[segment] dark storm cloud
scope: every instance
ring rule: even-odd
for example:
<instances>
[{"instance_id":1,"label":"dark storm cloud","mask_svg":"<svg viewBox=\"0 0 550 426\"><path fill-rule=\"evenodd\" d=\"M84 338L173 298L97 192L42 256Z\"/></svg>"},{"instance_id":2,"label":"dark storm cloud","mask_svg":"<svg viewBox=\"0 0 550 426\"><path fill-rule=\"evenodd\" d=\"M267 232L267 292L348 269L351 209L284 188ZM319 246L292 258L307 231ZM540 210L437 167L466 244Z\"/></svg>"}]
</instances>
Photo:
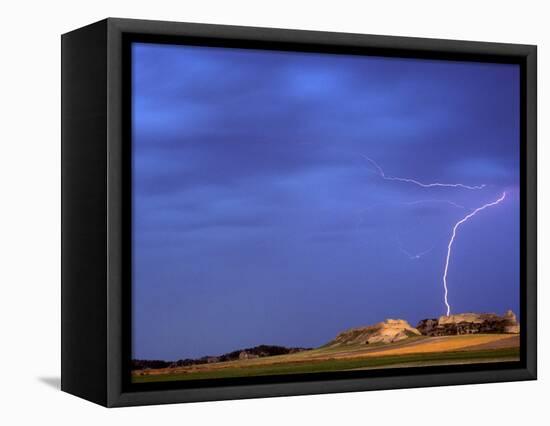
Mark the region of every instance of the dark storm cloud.
<instances>
[{"instance_id":1,"label":"dark storm cloud","mask_svg":"<svg viewBox=\"0 0 550 426\"><path fill-rule=\"evenodd\" d=\"M441 258L450 225L472 208L492 200L505 188L514 194L518 185L519 89L518 68L508 65L431 61L180 46L136 44L133 49L133 143L135 356L148 358L176 358L218 353L261 343L312 346L323 343L341 329L381 320L385 316L401 316L412 321L439 313ZM509 261L479 263L479 276L487 280L486 297L478 297L473 307L466 296L474 281L466 264L483 260L458 257L453 277L462 283L462 292L452 288L459 308L500 310L515 306L516 275L517 203L513 198L498 211L479 217L477 235L483 236L483 245L466 232L461 236L463 251L480 246ZM373 158L389 176L410 177L425 182L487 184L486 190L424 189L412 184L383 180L363 155ZM399 242L411 252L436 248L417 265L408 261L399 249ZM489 297L498 280L500 286L497 298ZM421 302L410 306L411 293ZM451 206L448 199L464 207Z\"/></svg>"},{"instance_id":2,"label":"dark storm cloud","mask_svg":"<svg viewBox=\"0 0 550 426\"><path fill-rule=\"evenodd\" d=\"M136 89L142 96L135 96L135 135L138 146L153 164L157 155L162 163L168 149L180 164L158 169L157 175L149 183L154 191L169 190L171 185L195 184L201 181L231 184L241 176L262 175L292 171L326 162L332 165L339 161L349 163L350 157L366 151L395 175L402 173L428 179L461 177L460 172L452 174L462 163L478 157L489 157L496 166L508 170L517 153L511 151L505 138L515 137L514 120L504 120L502 116L514 116L515 110L494 114L494 108L513 108L501 98L510 96L508 86L492 76L492 66L484 65L441 64L430 61L419 66L418 61L404 60L396 67L394 61L388 59L340 58L311 56L301 60L293 53L256 53L257 60L251 61L249 52L228 52L222 49L212 55L200 48L190 48L193 61L173 57L173 47L163 47L159 58L150 58L159 47L139 47L145 50L142 66L136 66ZM431 165L430 170L420 169L410 155L411 150ZM397 144L405 146L397 155L387 148ZM155 63L154 70L139 71ZM392 152L388 160L383 152ZM463 169L471 170L467 163Z\"/></svg>"}]
</instances>

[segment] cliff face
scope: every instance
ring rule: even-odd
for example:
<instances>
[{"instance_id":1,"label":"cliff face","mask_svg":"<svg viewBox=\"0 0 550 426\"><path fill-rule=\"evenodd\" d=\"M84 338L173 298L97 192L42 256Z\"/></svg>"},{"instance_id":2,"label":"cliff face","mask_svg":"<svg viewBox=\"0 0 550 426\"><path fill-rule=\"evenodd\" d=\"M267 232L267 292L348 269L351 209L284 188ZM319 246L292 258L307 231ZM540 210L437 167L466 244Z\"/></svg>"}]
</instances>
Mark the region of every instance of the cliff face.
<instances>
[{"instance_id":1,"label":"cliff face","mask_svg":"<svg viewBox=\"0 0 550 426\"><path fill-rule=\"evenodd\" d=\"M446 316L442 316L438 319L424 319L418 323L417 328L422 335L431 336L438 336L468 334L485 333L510 333L515 334L519 333L519 326L515 314L510 310L501 316L493 313L484 313L480 314L474 313L466 313Z\"/></svg>"},{"instance_id":2,"label":"cliff face","mask_svg":"<svg viewBox=\"0 0 550 426\"><path fill-rule=\"evenodd\" d=\"M378 323L374 325L349 329L338 334L335 339L329 342L328 346L336 346L350 344L360 344L389 343L399 341L410 337L417 336L421 334L418 330L410 326L408 322L404 320L394 319L387 319L386 321Z\"/></svg>"}]
</instances>

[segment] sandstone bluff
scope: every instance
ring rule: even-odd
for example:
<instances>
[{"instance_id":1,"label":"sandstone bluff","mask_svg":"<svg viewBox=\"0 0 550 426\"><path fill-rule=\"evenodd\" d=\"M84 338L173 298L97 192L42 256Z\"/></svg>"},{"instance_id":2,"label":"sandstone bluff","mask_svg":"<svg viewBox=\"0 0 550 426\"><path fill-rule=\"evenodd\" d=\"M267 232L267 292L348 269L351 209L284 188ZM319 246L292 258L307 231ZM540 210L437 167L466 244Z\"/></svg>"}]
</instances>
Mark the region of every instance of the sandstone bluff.
<instances>
[{"instance_id":1,"label":"sandstone bluff","mask_svg":"<svg viewBox=\"0 0 550 426\"><path fill-rule=\"evenodd\" d=\"M438 336L467 334L486 333L504 333L519 334L520 328L516 316L510 309L502 316L492 313L466 313L447 316L442 316L437 319L426 319L419 322L417 328L421 334L428 336Z\"/></svg>"},{"instance_id":2,"label":"sandstone bluff","mask_svg":"<svg viewBox=\"0 0 550 426\"><path fill-rule=\"evenodd\" d=\"M421 334L418 330L410 326L407 321L398 319L387 319L386 321L370 326L354 328L344 331L338 334L335 339L327 345L334 346L345 344L362 344L385 343L391 343L406 339L410 337L417 336Z\"/></svg>"}]
</instances>

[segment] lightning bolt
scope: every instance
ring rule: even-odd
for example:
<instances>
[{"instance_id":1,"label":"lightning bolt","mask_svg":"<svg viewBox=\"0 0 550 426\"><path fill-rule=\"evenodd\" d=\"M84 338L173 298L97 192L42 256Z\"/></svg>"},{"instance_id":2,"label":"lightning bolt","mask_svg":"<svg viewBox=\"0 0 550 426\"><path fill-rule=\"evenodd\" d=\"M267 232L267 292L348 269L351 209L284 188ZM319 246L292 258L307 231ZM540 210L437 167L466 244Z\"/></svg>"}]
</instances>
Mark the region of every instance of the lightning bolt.
<instances>
[{"instance_id":1,"label":"lightning bolt","mask_svg":"<svg viewBox=\"0 0 550 426\"><path fill-rule=\"evenodd\" d=\"M448 244L447 249L447 253L444 272L443 278L444 290L444 300L447 310L446 316L449 316L451 308L448 302L448 294L447 279L449 262L451 254L452 248L456 235L458 228L464 223L474 216L479 212L487 208L497 205L503 201L507 195L504 191L500 198L492 202L475 209L456 223L453 228L451 238Z\"/></svg>"},{"instance_id":2,"label":"lightning bolt","mask_svg":"<svg viewBox=\"0 0 550 426\"><path fill-rule=\"evenodd\" d=\"M474 186L467 185L460 183L442 183L438 182L430 183L423 183L417 180L409 178L403 178L399 177L387 176L382 168L373 160L365 155L361 154L368 162L376 168L378 174L382 179L390 181L396 181L410 183L417 185L424 188L439 187L450 187L461 188L471 190L478 190L482 189L486 186L485 184Z\"/></svg>"}]
</instances>

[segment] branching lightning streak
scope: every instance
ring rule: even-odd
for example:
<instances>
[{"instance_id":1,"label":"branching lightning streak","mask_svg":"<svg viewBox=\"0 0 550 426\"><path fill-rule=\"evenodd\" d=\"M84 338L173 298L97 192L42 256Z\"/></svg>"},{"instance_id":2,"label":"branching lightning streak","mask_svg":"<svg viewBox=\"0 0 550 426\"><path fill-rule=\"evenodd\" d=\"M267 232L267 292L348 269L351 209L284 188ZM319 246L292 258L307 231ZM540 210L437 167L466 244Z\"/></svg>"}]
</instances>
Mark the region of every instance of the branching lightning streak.
<instances>
[{"instance_id":1,"label":"branching lightning streak","mask_svg":"<svg viewBox=\"0 0 550 426\"><path fill-rule=\"evenodd\" d=\"M400 246L400 250L407 256L408 256L410 260L415 260L419 259L433 250L433 246L429 249L416 254L413 254L404 249L402 246Z\"/></svg>"},{"instance_id":2,"label":"branching lightning streak","mask_svg":"<svg viewBox=\"0 0 550 426\"><path fill-rule=\"evenodd\" d=\"M451 206L456 208L465 209L464 206L449 200L437 199L422 199L424 200L419 200L407 202L382 202L373 204L361 210L357 213L359 218L357 225L358 226L362 225L364 221L363 215L368 212L378 207L389 205L397 205L412 206L421 204L440 203L447 204Z\"/></svg>"},{"instance_id":3,"label":"branching lightning streak","mask_svg":"<svg viewBox=\"0 0 550 426\"><path fill-rule=\"evenodd\" d=\"M399 247L400 251L404 254L411 260L417 260L424 256L425 255L431 252L435 246L435 245L426 250L416 253L412 253L405 249L403 244L401 240L397 234L396 236L396 240Z\"/></svg>"},{"instance_id":4,"label":"branching lightning streak","mask_svg":"<svg viewBox=\"0 0 550 426\"><path fill-rule=\"evenodd\" d=\"M411 206L426 203L444 203L448 204L457 208L464 209L464 206L452 201L448 200L428 199L424 200L419 200L408 202L403 202L402 204Z\"/></svg>"},{"instance_id":5,"label":"branching lightning streak","mask_svg":"<svg viewBox=\"0 0 550 426\"><path fill-rule=\"evenodd\" d=\"M382 168L373 160L365 155L361 154L368 162L376 168L378 174L382 179L392 181L398 181L402 182L411 183L425 188L438 187L451 187L462 188L470 190L478 190L482 189L486 186L485 184L472 186L459 183L442 183L438 182L430 183L423 183L414 179L408 178L404 178L391 176L387 176Z\"/></svg>"},{"instance_id":6,"label":"branching lightning streak","mask_svg":"<svg viewBox=\"0 0 550 426\"><path fill-rule=\"evenodd\" d=\"M447 253L444 272L443 278L444 290L444 299L447 310L446 316L450 315L451 308L448 302L448 295L447 278L449 262L453 244L456 236L457 230L460 226L474 216L479 212L485 209L496 205L500 203L504 200L506 196L506 192L503 192L500 198L492 202L475 209L470 213L456 223L453 228L451 238L448 244L447 249Z\"/></svg>"}]
</instances>

